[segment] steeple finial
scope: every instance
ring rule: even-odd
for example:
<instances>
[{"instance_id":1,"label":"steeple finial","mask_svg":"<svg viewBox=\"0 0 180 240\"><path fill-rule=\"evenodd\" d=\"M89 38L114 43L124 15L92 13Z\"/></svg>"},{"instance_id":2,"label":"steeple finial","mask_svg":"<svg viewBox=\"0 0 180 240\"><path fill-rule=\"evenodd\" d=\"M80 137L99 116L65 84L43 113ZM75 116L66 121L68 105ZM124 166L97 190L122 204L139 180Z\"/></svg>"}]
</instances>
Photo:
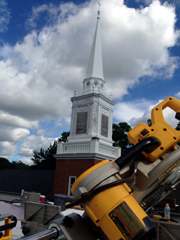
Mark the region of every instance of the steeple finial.
<instances>
[{"instance_id":1,"label":"steeple finial","mask_svg":"<svg viewBox=\"0 0 180 240\"><path fill-rule=\"evenodd\" d=\"M84 80L84 87L89 86L91 89L94 85L94 84L99 88L103 88L104 82L103 65L102 48L101 43L100 24L100 10L101 4L100 0L96 0L98 6L97 15L97 19L95 32L92 46L90 54L89 63L88 65L86 78Z\"/></svg>"},{"instance_id":2,"label":"steeple finial","mask_svg":"<svg viewBox=\"0 0 180 240\"><path fill-rule=\"evenodd\" d=\"M100 19L100 15L101 1L99 0L97 0L98 7L97 16L98 21Z\"/></svg>"}]
</instances>

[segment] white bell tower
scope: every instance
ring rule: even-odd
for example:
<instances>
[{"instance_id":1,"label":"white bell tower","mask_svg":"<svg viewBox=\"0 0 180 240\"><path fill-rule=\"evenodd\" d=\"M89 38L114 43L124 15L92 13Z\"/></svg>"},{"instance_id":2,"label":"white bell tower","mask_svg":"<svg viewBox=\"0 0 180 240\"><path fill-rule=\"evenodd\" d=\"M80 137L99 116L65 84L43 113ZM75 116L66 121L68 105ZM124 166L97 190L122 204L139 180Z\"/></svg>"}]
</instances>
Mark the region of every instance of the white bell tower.
<instances>
[{"instance_id":1,"label":"white bell tower","mask_svg":"<svg viewBox=\"0 0 180 240\"><path fill-rule=\"evenodd\" d=\"M83 81L83 90L79 93L75 92L75 95L71 98L72 104L71 126L70 131L70 135L67 143L59 143L58 145L57 154L76 154L76 156L84 154L86 159L89 155L97 157L97 159L114 159L120 156L120 149L112 146L112 116L113 106L112 99L106 95L104 89L105 83L103 69L102 47L101 43L100 24L100 8L97 14L97 19L95 32L88 65L86 77Z\"/></svg>"}]
</instances>

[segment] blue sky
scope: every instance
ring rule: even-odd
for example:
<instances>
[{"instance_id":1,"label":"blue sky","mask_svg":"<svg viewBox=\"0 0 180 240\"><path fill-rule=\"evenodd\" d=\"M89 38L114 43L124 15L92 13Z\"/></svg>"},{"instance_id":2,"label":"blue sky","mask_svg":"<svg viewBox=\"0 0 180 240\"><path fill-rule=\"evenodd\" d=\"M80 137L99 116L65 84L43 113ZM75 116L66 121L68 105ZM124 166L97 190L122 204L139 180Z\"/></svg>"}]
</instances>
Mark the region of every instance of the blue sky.
<instances>
[{"instance_id":1,"label":"blue sky","mask_svg":"<svg viewBox=\"0 0 180 240\"><path fill-rule=\"evenodd\" d=\"M43 146L45 147L64 130L69 130L71 108L70 97L73 96L73 91L82 89L82 82L86 69L95 26L97 5L94 1L31 0L26 1L20 0L0 0L0 79L1 83L0 102L0 136L0 154L14 160L18 159L29 160L33 149L37 149ZM102 9L101 25L104 64L104 71L108 90L113 96L115 105L114 112L114 121L124 121L133 122L144 117L154 103L167 96L172 95L180 97L180 86L179 81L180 75L179 60L180 52L179 35L180 21L179 17L180 11L180 3L176 1L164 1L132 0L102 0Z\"/></svg>"}]
</instances>

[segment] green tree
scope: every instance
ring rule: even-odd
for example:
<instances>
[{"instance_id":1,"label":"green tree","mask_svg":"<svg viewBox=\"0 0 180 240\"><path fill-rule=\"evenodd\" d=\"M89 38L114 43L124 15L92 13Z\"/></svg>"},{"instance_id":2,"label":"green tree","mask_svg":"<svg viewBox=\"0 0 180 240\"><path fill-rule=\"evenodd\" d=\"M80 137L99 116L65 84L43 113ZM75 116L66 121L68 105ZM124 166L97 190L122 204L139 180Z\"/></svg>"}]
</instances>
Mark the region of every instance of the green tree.
<instances>
[{"instance_id":1,"label":"green tree","mask_svg":"<svg viewBox=\"0 0 180 240\"><path fill-rule=\"evenodd\" d=\"M29 169L30 167L30 166L24 163L20 160L18 161L14 161L10 164L12 164L12 168L15 169Z\"/></svg>"},{"instance_id":2,"label":"green tree","mask_svg":"<svg viewBox=\"0 0 180 240\"><path fill-rule=\"evenodd\" d=\"M46 149L41 148L38 152L36 149L33 153L33 157L30 159L33 161L34 165L32 168L40 168L45 169L54 168L55 166L55 159L54 155L56 154L57 148L57 141L54 141L52 145L51 143L50 146Z\"/></svg>"},{"instance_id":3,"label":"green tree","mask_svg":"<svg viewBox=\"0 0 180 240\"><path fill-rule=\"evenodd\" d=\"M8 158L0 157L0 169L27 169L30 167L21 161L12 161L12 162L7 159Z\"/></svg>"},{"instance_id":4,"label":"green tree","mask_svg":"<svg viewBox=\"0 0 180 240\"><path fill-rule=\"evenodd\" d=\"M118 146L122 148L123 149L129 144L128 139L127 133L131 130L131 126L127 123L125 122L121 122L117 124L115 122L113 125L113 129L112 136L113 142L113 146Z\"/></svg>"},{"instance_id":5,"label":"green tree","mask_svg":"<svg viewBox=\"0 0 180 240\"><path fill-rule=\"evenodd\" d=\"M70 134L70 132L63 132L62 131L61 136L58 140L60 142L67 142L68 140L68 138Z\"/></svg>"},{"instance_id":6,"label":"green tree","mask_svg":"<svg viewBox=\"0 0 180 240\"><path fill-rule=\"evenodd\" d=\"M12 168L12 164L11 163L7 158L1 157L0 158L0 169L11 169Z\"/></svg>"}]
</instances>

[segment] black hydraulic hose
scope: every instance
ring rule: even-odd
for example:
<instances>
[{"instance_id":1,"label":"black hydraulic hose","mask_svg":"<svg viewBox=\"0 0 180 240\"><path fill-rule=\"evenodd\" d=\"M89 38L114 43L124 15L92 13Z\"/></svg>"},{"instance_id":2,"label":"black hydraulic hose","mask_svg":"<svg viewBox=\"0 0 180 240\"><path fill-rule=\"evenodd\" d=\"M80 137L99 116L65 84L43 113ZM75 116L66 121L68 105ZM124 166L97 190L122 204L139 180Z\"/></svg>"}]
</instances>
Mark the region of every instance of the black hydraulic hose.
<instances>
[{"instance_id":1,"label":"black hydraulic hose","mask_svg":"<svg viewBox=\"0 0 180 240\"><path fill-rule=\"evenodd\" d=\"M143 152L151 152L157 148L160 144L160 142L157 138L153 137L148 137L130 148L126 154L122 156L115 160L115 161L118 165L120 169L125 166L128 165L130 160L136 156L142 153Z\"/></svg>"},{"instance_id":2,"label":"black hydraulic hose","mask_svg":"<svg viewBox=\"0 0 180 240\"><path fill-rule=\"evenodd\" d=\"M79 198L75 199L70 203L67 203L65 206L66 210L68 208L71 208L75 206L76 205L77 205L90 201L93 197L99 193L104 191L108 189L119 185L124 183L131 182L133 180L133 176L130 177L118 180L114 182L110 183L107 184L94 189L86 193L81 194L81 196Z\"/></svg>"},{"instance_id":3,"label":"black hydraulic hose","mask_svg":"<svg viewBox=\"0 0 180 240\"><path fill-rule=\"evenodd\" d=\"M16 217L12 215L13 216L9 216L5 218L12 220L10 221L12 222L3 225L1 226L0 227L0 232L10 229L12 229L16 226L17 222L17 218Z\"/></svg>"}]
</instances>

